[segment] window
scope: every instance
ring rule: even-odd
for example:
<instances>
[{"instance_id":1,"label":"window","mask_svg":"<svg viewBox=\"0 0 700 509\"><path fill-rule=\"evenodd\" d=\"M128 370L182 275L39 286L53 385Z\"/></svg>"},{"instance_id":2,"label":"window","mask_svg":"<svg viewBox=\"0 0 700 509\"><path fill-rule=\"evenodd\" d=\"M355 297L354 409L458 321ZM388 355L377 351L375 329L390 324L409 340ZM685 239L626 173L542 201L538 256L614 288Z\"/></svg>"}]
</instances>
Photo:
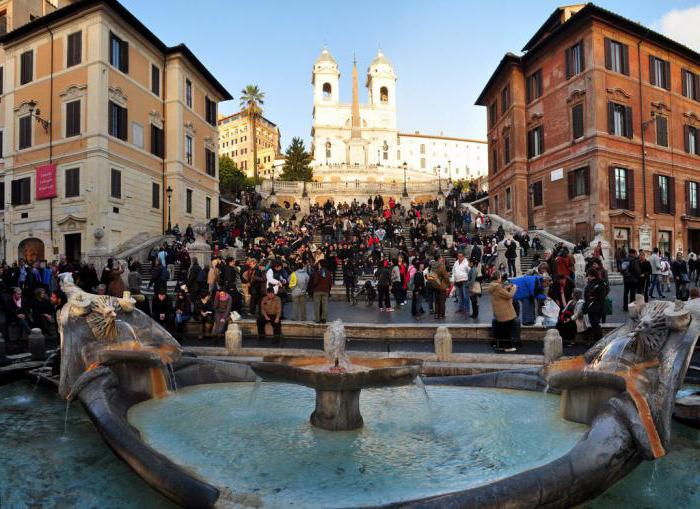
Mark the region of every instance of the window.
<instances>
[{"instance_id":1,"label":"window","mask_svg":"<svg viewBox=\"0 0 700 509\"><path fill-rule=\"evenodd\" d=\"M186 213L191 214L192 214L192 204L193 192L191 189L187 189L186 192Z\"/></svg>"},{"instance_id":2,"label":"window","mask_svg":"<svg viewBox=\"0 0 700 509\"><path fill-rule=\"evenodd\" d=\"M420 144L420 154L425 154L425 144Z\"/></svg>"},{"instance_id":3,"label":"window","mask_svg":"<svg viewBox=\"0 0 700 509\"><path fill-rule=\"evenodd\" d=\"M421 169L425 169L426 167L426 162L425 158L421 158L420 161L420 167Z\"/></svg>"},{"instance_id":4,"label":"window","mask_svg":"<svg viewBox=\"0 0 700 509\"><path fill-rule=\"evenodd\" d=\"M533 207L543 206L543 184L541 180L532 184L532 203Z\"/></svg>"},{"instance_id":5,"label":"window","mask_svg":"<svg viewBox=\"0 0 700 509\"><path fill-rule=\"evenodd\" d=\"M543 126L538 126L528 132L528 158L535 157L541 155L544 151L544 131Z\"/></svg>"},{"instance_id":6,"label":"window","mask_svg":"<svg viewBox=\"0 0 700 509\"><path fill-rule=\"evenodd\" d=\"M109 134L124 141L128 140L127 128L128 122L128 114L127 109L109 100L108 111Z\"/></svg>"},{"instance_id":7,"label":"window","mask_svg":"<svg viewBox=\"0 0 700 509\"><path fill-rule=\"evenodd\" d=\"M66 102L66 132L65 136L68 137L77 136L81 134L81 100Z\"/></svg>"},{"instance_id":8,"label":"window","mask_svg":"<svg viewBox=\"0 0 700 509\"><path fill-rule=\"evenodd\" d=\"M151 90L154 95L160 96L160 68L155 65L151 65Z\"/></svg>"},{"instance_id":9,"label":"window","mask_svg":"<svg viewBox=\"0 0 700 509\"><path fill-rule=\"evenodd\" d=\"M494 196L494 209L496 214L500 213L499 212L499 198L498 196Z\"/></svg>"},{"instance_id":10,"label":"window","mask_svg":"<svg viewBox=\"0 0 700 509\"><path fill-rule=\"evenodd\" d=\"M605 38L605 65L606 69L622 74L629 75L629 53L628 46L617 41Z\"/></svg>"},{"instance_id":11,"label":"window","mask_svg":"<svg viewBox=\"0 0 700 509\"><path fill-rule=\"evenodd\" d=\"M161 158L165 157L164 156L164 133L163 129L159 128L151 123L151 153Z\"/></svg>"},{"instance_id":12,"label":"window","mask_svg":"<svg viewBox=\"0 0 700 509\"><path fill-rule=\"evenodd\" d=\"M511 189L509 186L507 189L506 187L505 198L505 202L506 210L511 210L512 206L512 194Z\"/></svg>"},{"instance_id":13,"label":"window","mask_svg":"<svg viewBox=\"0 0 700 509\"><path fill-rule=\"evenodd\" d=\"M384 87L380 87L380 94L379 92L380 98L380 102L386 104L389 102L389 97L388 88L383 86Z\"/></svg>"},{"instance_id":14,"label":"window","mask_svg":"<svg viewBox=\"0 0 700 509\"><path fill-rule=\"evenodd\" d=\"M579 103L572 107L571 113L572 123L572 136L574 140L578 139L584 136L584 116L583 103Z\"/></svg>"},{"instance_id":15,"label":"window","mask_svg":"<svg viewBox=\"0 0 700 509\"><path fill-rule=\"evenodd\" d=\"M565 59L566 75L567 79L580 73L584 70L585 66L583 46L583 41L577 43L565 51Z\"/></svg>"},{"instance_id":16,"label":"window","mask_svg":"<svg viewBox=\"0 0 700 509\"><path fill-rule=\"evenodd\" d=\"M0 35L5 35L7 32L7 20L8 20L6 11L2 11L1 13L0 11Z\"/></svg>"},{"instance_id":17,"label":"window","mask_svg":"<svg viewBox=\"0 0 700 509\"><path fill-rule=\"evenodd\" d=\"M185 93L186 105L190 108L192 108L192 82L188 79L186 79L185 86Z\"/></svg>"},{"instance_id":18,"label":"window","mask_svg":"<svg viewBox=\"0 0 700 509\"><path fill-rule=\"evenodd\" d=\"M113 33L110 33L110 64L124 73L128 73L129 63L128 53L129 49L127 42L122 40Z\"/></svg>"},{"instance_id":19,"label":"window","mask_svg":"<svg viewBox=\"0 0 700 509\"><path fill-rule=\"evenodd\" d=\"M618 136L625 136L629 138L633 138L632 115L632 111L631 107L612 102L608 102L608 129L609 133Z\"/></svg>"},{"instance_id":20,"label":"window","mask_svg":"<svg viewBox=\"0 0 700 509\"><path fill-rule=\"evenodd\" d=\"M79 168L71 168L65 170L65 198L78 197L80 194L80 172Z\"/></svg>"},{"instance_id":21,"label":"window","mask_svg":"<svg viewBox=\"0 0 700 509\"><path fill-rule=\"evenodd\" d=\"M215 152L209 149L205 148L205 153L206 173L211 176L216 176L216 156Z\"/></svg>"},{"instance_id":22,"label":"window","mask_svg":"<svg viewBox=\"0 0 700 509\"><path fill-rule=\"evenodd\" d=\"M206 219L210 219L211 217L211 199L210 197L206 197L205 202L205 207Z\"/></svg>"},{"instance_id":23,"label":"window","mask_svg":"<svg viewBox=\"0 0 700 509\"><path fill-rule=\"evenodd\" d=\"M11 181L11 203L13 206L26 205L31 202L31 177L27 177Z\"/></svg>"},{"instance_id":24,"label":"window","mask_svg":"<svg viewBox=\"0 0 700 509\"><path fill-rule=\"evenodd\" d=\"M686 97L697 101L700 100L700 76L687 70L683 69L681 72L682 80L682 94Z\"/></svg>"},{"instance_id":25,"label":"window","mask_svg":"<svg viewBox=\"0 0 700 509\"><path fill-rule=\"evenodd\" d=\"M121 199L122 195L122 190L121 171L113 168L111 170L111 176L110 195L112 198Z\"/></svg>"},{"instance_id":26,"label":"window","mask_svg":"<svg viewBox=\"0 0 700 509\"><path fill-rule=\"evenodd\" d=\"M20 61L20 85L27 84L33 80L33 50L29 50L21 54Z\"/></svg>"},{"instance_id":27,"label":"window","mask_svg":"<svg viewBox=\"0 0 700 509\"><path fill-rule=\"evenodd\" d=\"M155 209L159 209L160 207L160 185L157 183L152 183L152 203L151 207Z\"/></svg>"},{"instance_id":28,"label":"window","mask_svg":"<svg viewBox=\"0 0 700 509\"><path fill-rule=\"evenodd\" d=\"M67 62L66 67L69 67L80 64L82 60L82 32L78 31L68 35L67 40Z\"/></svg>"},{"instance_id":29,"label":"window","mask_svg":"<svg viewBox=\"0 0 700 509\"><path fill-rule=\"evenodd\" d=\"M674 214L675 212L675 178L663 175L655 175L654 203L655 213Z\"/></svg>"},{"instance_id":30,"label":"window","mask_svg":"<svg viewBox=\"0 0 700 509\"><path fill-rule=\"evenodd\" d=\"M205 118L208 123L213 126L217 126L217 106L216 102L212 100L205 96Z\"/></svg>"},{"instance_id":31,"label":"window","mask_svg":"<svg viewBox=\"0 0 700 509\"><path fill-rule=\"evenodd\" d=\"M489 118L490 126L492 127L496 124L497 118L497 103L494 101L489 107Z\"/></svg>"},{"instance_id":32,"label":"window","mask_svg":"<svg viewBox=\"0 0 700 509\"><path fill-rule=\"evenodd\" d=\"M621 209L634 210L634 174L633 170L616 167L610 167L609 171L610 193L610 209Z\"/></svg>"},{"instance_id":33,"label":"window","mask_svg":"<svg viewBox=\"0 0 700 509\"><path fill-rule=\"evenodd\" d=\"M0 95L3 94L4 94L4 66L0 66Z\"/></svg>"},{"instance_id":34,"label":"window","mask_svg":"<svg viewBox=\"0 0 700 509\"><path fill-rule=\"evenodd\" d=\"M652 55L649 55L649 73L650 75L649 80L652 85L670 90L671 86L670 75L670 63Z\"/></svg>"},{"instance_id":35,"label":"window","mask_svg":"<svg viewBox=\"0 0 700 509\"><path fill-rule=\"evenodd\" d=\"M31 147L32 143L32 116L26 116L19 119L19 144L18 146L20 150Z\"/></svg>"},{"instance_id":36,"label":"window","mask_svg":"<svg viewBox=\"0 0 700 509\"><path fill-rule=\"evenodd\" d=\"M496 147L495 146L492 150L492 156L491 161L492 167L492 171L494 174L498 172L498 151Z\"/></svg>"},{"instance_id":37,"label":"window","mask_svg":"<svg viewBox=\"0 0 700 509\"><path fill-rule=\"evenodd\" d=\"M0 130L0 158L1 160L4 156L4 148L3 150L4 142L4 131Z\"/></svg>"},{"instance_id":38,"label":"window","mask_svg":"<svg viewBox=\"0 0 700 509\"><path fill-rule=\"evenodd\" d=\"M581 196L590 195L589 167L584 167L570 171L567 175L568 183L568 198L571 199Z\"/></svg>"},{"instance_id":39,"label":"window","mask_svg":"<svg viewBox=\"0 0 700 509\"><path fill-rule=\"evenodd\" d=\"M511 158L510 155L510 138L505 136L504 141L504 165L505 165L509 164Z\"/></svg>"},{"instance_id":40,"label":"window","mask_svg":"<svg viewBox=\"0 0 700 509\"><path fill-rule=\"evenodd\" d=\"M504 113L507 111L510 105L510 93L509 84L502 89L501 94L501 112Z\"/></svg>"},{"instance_id":41,"label":"window","mask_svg":"<svg viewBox=\"0 0 700 509\"><path fill-rule=\"evenodd\" d=\"M4 210L5 208L5 186L4 182L0 182L0 210Z\"/></svg>"},{"instance_id":42,"label":"window","mask_svg":"<svg viewBox=\"0 0 700 509\"><path fill-rule=\"evenodd\" d=\"M685 125L684 128L684 144L685 152L689 154L700 155L700 147L698 143L698 128L693 126Z\"/></svg>"},{"instance_id":43,"label":"window","mask_svg":"<svg viewBox=\"0 0 700 509\"><path fill-rule=\"evenodd\" d=\"M323 99L326 100L330 100L332 95L332 89L331 84L326 82L327 83L324 83L322 87Z\"/></svg>"},{"instance_id":44,"label":"window","mask_svg":"<svg viewBox=\"0 0 700 509\"><path fill-rule=\"evenodd\" d=\"M668 147L668 122L667 117L660 115L655 115L656 139L656 144L664 147Z\"/></svg>"},{"instance_id":45,"label":"window","mask_svg":"<svg viewBox=\"0 0 700 509\"><path fill-rule=\"evenodd\" d=\"M700 185L698 182L690 181L686 181L686 211L689 216L698 217L700 216L700 206L699 201Z\"/></svg>"},{"instance_id":46,"label":"window","mask_svg":"<svg viewBox=\"0 0 700 509\"><path fill-rule=\"evenodd\" d=\"M191 136L187 135L185 137L185 159L187 163L188 164L192 165L193 163L193 140Z\"/></svg>"},{"instance_id":47,"label":"window","mask_svg":"<svg viewBox=\"0 0 700 509\"><path fill-rule=\"evenodd\" d=\"M526 93L528 103L542 96L542 70L538 70L527 78Z\"/></svg>"}]
</instances>

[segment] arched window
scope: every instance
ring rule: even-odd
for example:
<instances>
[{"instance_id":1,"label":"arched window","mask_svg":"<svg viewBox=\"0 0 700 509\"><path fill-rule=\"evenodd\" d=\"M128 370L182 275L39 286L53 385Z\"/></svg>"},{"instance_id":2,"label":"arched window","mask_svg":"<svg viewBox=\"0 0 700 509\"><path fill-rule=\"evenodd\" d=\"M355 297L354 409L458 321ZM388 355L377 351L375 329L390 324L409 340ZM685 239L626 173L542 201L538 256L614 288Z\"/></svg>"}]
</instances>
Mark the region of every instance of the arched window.
<instances>
[{"instance_id":1,"label":"arched window","mask_svg":"<svg viewBox=\"0 0 700 509\"><path fill-rule=\"evenodd\" d=\"M332 88L330 83L324 83L322 88L323 94L323 99L328 101L331 97L332 92Z\"/></svg>"},{"instance_id":2,"label":"arched window","mask_svg":"<svg viewBox=\"0 0 700 509\"><path fill-rule=\"evenodd\" d=\"M326 159L331 158L331 148L332 146L330 141L327 141L325 145L326 153Z\"/></svg>"},{"instance_id":3,"label":"arched window","mask_svg":"<svg viewBox=\"0 0 700 509\"><path fill-rule=\"evenodd\" d=\"M389 99L388 88L384 86L380 88L380 101L383 103L388 103Z\"/></svg>"}]
</instances>

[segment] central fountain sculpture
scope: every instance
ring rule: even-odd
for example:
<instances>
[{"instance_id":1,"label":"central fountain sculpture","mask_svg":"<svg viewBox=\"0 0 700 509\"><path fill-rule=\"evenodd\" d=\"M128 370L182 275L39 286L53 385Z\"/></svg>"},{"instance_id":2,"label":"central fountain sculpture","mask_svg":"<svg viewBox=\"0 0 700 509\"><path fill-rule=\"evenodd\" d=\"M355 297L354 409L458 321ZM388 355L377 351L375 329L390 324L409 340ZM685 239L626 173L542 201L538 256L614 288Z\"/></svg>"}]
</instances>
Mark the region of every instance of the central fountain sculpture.
<instances>
[{"instance_id":1,"label":"central fountain sculpture","mask_svg":"<svg viewBox=\"0 0 700 509\"><path fill-rule=\"evenodd\" d=\"M360 410L360 392L365 388L404 385L412 383L419 374L422 362L417 360L401 358L378 359L362 358L349 358L345 352L346 336L342 321L336 320L329 327L324 336L324 345L325 357L317 356L298 357L290 356L265 356L262 362L253 362L250 367L262 378L300 384L315 389L316 393L315 409L310 417L311 425L331 431L345 431L361 428L364 423Z\"/></svg>"}]
</instances>

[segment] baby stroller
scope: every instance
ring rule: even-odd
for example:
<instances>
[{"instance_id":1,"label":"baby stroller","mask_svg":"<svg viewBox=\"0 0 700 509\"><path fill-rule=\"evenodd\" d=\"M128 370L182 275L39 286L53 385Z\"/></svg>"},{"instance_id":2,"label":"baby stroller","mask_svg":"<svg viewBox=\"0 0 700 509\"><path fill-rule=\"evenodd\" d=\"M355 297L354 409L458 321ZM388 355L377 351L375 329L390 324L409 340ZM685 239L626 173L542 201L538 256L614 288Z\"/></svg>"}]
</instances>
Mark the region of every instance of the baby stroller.
<instances>
[{"instance_id":1,"label":"baby stroller","mask_svg":"<svg viewBox=\"0 0 700 509\"><path fill-rule=\"evenodd\" d=\"M364 295L366 299L368 307L372 306L377 297L376 282L371 280L367 280L364 284L355 291L352 296L352 305L356 305L358 301L358 297Z\"/></svg>"}]
</instances>

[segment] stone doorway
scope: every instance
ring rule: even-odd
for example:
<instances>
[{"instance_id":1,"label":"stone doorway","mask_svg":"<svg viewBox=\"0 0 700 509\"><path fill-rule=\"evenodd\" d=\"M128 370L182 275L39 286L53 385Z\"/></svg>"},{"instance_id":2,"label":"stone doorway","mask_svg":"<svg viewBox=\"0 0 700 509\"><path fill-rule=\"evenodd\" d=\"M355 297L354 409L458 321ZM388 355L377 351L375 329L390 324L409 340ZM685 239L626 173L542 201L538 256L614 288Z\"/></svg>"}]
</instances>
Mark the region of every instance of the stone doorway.
<instances>
[{"instance_id":1,"label":"stone doorway","mask_svg":"<svg viewBox=\"0 0 700 509\"><path fill-rule=\"evenodd\" d=\"M688 252L700 253L700 229L688 229Z\"/></svg>"}]
</instances>

